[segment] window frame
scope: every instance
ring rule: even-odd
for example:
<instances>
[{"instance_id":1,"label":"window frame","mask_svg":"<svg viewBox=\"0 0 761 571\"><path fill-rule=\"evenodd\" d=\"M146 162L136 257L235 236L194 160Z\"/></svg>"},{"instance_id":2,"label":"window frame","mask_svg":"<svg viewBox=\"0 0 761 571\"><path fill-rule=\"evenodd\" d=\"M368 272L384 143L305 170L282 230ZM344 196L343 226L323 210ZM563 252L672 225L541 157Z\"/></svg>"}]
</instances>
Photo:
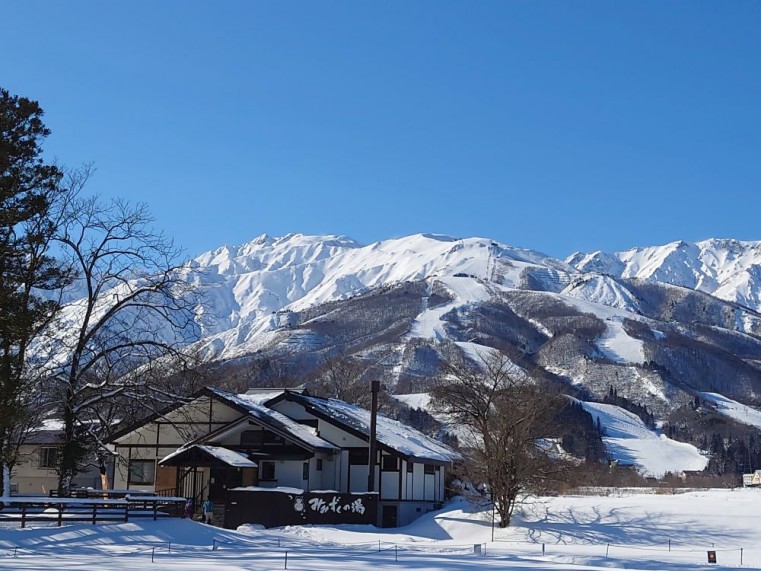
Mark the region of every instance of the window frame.
<instances>
[{"instance_id":1,"label":"window frame","mask_svg":"<svg viewBox=\"0 0 761 571\"><path fill-rule=\"evenodd\" d=\"M129 481L130 485L155 485L156 475L156 459L131 459L128 467L129 473ZM145 466L152 466L150 482L146 477L144 469L141 475L138 474L135 469L138 465ZM136 478L136 476L141 476L141 477Z\"/></svg>"},{"instance_id":2,"label":"window frame","mask_svg":"<svg viewBox=\"0 0 761 571\"><path fill-rule=\"evenodd\" d=\"M38 468L50 470L56 468L59 454L59 448L52 446L44 446L39 448Z\"/></svg>"}]
</instances>

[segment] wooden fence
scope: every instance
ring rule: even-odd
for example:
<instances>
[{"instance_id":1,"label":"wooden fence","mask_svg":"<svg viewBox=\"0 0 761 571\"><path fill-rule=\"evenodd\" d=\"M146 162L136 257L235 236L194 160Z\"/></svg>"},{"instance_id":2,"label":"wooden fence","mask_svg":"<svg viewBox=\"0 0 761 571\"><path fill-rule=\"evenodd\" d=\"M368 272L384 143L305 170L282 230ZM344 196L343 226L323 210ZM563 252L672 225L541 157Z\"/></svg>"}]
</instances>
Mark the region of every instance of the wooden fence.
<instances>
[{"instance_id":1,"label":"wooden fence","mask_svg":"<svg viewBox=\"0 0 761 571\"><path fill-rule=\"evenodd\" d=\"M75 523L84 522L88 523L127 522L131 519L148 518L155 520L166 517L182 517L185 503L185 498L138 495L126 495L120 498L102 498L103 491L100 498L25 497L21 496L0 499L0 523L18 522L23 529L28 522L44 522L60 526L64 523Z\"/></svg>"}]
</instances>

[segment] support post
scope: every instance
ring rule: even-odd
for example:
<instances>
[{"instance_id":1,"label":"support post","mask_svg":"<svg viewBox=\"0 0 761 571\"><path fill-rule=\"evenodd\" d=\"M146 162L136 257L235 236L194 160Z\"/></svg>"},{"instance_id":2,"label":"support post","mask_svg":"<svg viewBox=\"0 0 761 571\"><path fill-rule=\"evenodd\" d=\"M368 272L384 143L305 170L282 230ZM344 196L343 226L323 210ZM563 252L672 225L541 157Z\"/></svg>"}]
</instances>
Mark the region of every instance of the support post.
<instances>
[{"instance_id":1,"label":"support post","mask_svg":"<svg viewBox=\"0 0 761 571\"><path fill-rule=\"evenodd\" d=\"M493 497L492 499L492 516L491 537L491 541L494 542L495 532L495 503Z\"/></svg>"},{"instance_id":2,"label":"support post","mask_svg":"<svg viewBox=\"0 0 761 571\"><path fill-rule=\"evenodd\" d=\"M377 416L378 400L378 395L380 388L380 381L374 379L371 383L371 420L369 442L369 456L368 491L370 493L374 492L375 484L376 449Z\"/></svg>"}]
</instances>

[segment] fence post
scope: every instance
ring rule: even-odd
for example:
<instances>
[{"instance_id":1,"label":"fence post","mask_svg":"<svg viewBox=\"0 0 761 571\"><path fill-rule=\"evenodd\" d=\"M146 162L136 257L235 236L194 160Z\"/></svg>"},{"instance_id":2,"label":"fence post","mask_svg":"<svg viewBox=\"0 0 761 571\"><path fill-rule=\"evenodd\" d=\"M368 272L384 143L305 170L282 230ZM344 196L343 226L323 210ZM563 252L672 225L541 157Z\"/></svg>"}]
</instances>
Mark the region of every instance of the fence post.
<instances>
[{"instance_id":1,"label":"fence post","mask_svg":"<svg viewBox=\"0 0 761 571\"><path fill-rule=\"evenodd\" d=\"M379 539L378 544L378 552L382 551L381 550L381 542Z\"/></svg>"},{"instance_id":2,"label":"fence post","mask_svg":"<svg viewBox=\"0 0 761 571\"><path fill-rule=\"evenodd\" d=\"M128 502L125 504L124 511L124 522L127 523L129 519L129 500L125 500Z\"/></svg>"},{"instance_id":3,"label":"fence post","mask_svg":"<svg viewBox=\"0 0 761 571\"><path fill-rule=\"evenodd\" d=\"M287 569L288 555L287 549L285 552L284 563L284 569Z\"/></svg>"},{"instance_id":4,"label":"fence post","mask_svg":"<svg viewBox=\"0 0 761 571\"><path fill-rule=\"evenodd\" d=\"M545 554L545 543L542 543L542 555L544 558Z\"/></svg>"},{"instance_id":5,"label":"fence post","mask_svg":"<svg viewBox=\"0 0 761 571\"><path fill-rule=\"evenodd\" d=\"M58 510L57 526L60 527L62 526L62 517L64 505L59 503Z\"/></svg>"},{"instance_id":6,"label":"fence post","mask_svg":"<svg viewBox=\"0 0 761 571\"><path fill-rule=\"evenodd\" d=\"M395 562L398 562L398 545L395 545Z\"/></svg>"},{"instance_id":7,"label":"fence post","mask_svg":"<svg viewBox=\"0 0 761 571\"><path fill-rule=\"evenodd\" d=\"M92 525L95 525L96 523L97 513L97 509L96 504L93 504L92 509Z\"/></svg>"},{"instance_id":8,"label":"fence post","mask_svg":"<svg viewBox=\"0 0 761 571\"><path fill-rule=\"evenodd\" d=\"M669 537L668 544L668 549L670 553L671 551L671 541Z\"/></svg>"},{"instance_id":9,"label":"fence post","mask_svg":"<svg viewBox=\"0 0 761 571\"><path fill-rule=\"evenodd\" d=\"M21 524L21 528L25 528L26 518L26 512L27 506L26 504L22 504L22 511Z\"/></svg>"},{"instance_id":10,"label":"fence post","mask_svg":"<svg viewBox=\"0 0 761 571\"><path fill-rule=\"evenodd\" d=\"M212 550L217 550L216 541L216 539L213 539L213 543Z\"/></svg>"},{"instance_id":11,"label":"fence post","mask_svg":"<svg viewBox=\"0 0 761 571\"><path fill-rule=\"evenodd\" d=\"M168 553L171 553L171 542L168 542Z\"/></svg>"},{"instance_id":12,"label":"fence post","mask_svg":"<svg viewBox=\"0 0 761 571\"><path fill-rule=\"evenodd\" d=\"M609 542L606 547L606 558L608 558L609 553L609 549L610 545Z\"/></svg>"},{"instance_id":13,"label":"fence post","mask_svg":"<svg viewBox=\"0 0 761 571\"><path fill-rule=\"evenodd\" d=\"M740 548L740 566L744 565L743 564L743 548Z\"/></svg>"},{"instance_id":14,"label":"fence post","mask_svg":"<svg viewBox=\"0 0 761 571\"><path fill-rule=\"evenodd\" d=\"M155 553L155 547L153 547L152 550L152 555L151 559L152 563L154 563Z\"/></svg>"},{"instance_id":15,"label":"fence post","mask_svg":"<svg viewBox=\"0 0 761 571\"><path fill-rule=\"evenodd\" d=\"M157 520L158 502L157 500L153 500L153 520L155 521Z\"/></svg>"}]
</instances>

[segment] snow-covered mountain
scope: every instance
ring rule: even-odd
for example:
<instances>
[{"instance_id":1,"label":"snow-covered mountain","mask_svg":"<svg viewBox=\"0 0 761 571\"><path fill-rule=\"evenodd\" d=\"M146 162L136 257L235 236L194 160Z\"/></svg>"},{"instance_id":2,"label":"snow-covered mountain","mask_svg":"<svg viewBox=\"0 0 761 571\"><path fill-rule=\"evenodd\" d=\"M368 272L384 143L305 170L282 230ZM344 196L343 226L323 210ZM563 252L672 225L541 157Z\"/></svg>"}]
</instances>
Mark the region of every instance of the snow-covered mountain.
<instances>
[{"instance_id":1,"label":"snow-covered mountain","mask_svg":"<svg viewBox=\"0 0 761 571\"><path fill-rule=\"evenodd\" d=\"M255 355L290 354L298 361L308 354L312 364L335 353L393 351L397 359L384 358L402 378L408 374L430 377L431 356L424 357L419 347L451 342L467 353L475 345L509 346L531 357L533 363L577 386L606 388L612 372L635 393L644 391L651 397L670 403L669 388L676 383L704 392L720 392L731 386L732 398L761 399L761 326L756 278L761 258L761 243L710 240L696 244L677 243L614 254L575 254L564 262L531 250L514 248L488 239L421 234L362 245L346 237L291 234L276 238L263 235L242 246L220 248L195 257L180 273L196 285L201 301L195 309L196 323L184 338L196 343L205 361L220 362ZM695 364L688 356L699 351L708 363ZM734 372L732 382L720 375L725 369ZM671 371L670 376L655 368L653 363ZM66 336L65 323L58 336Z\"/></svg>"},{"instance_id":2,"label":"snow-covered mountain","mask_svg":"<svg viewBox=\"0 0 761 571\"><path fill-rule=\"evenodd\" d=\"M679 241L661 246L637 248L617 253L575 253L565 261L583 273L592 272L616 277L645 279L694 289L757 310L761 310L761 242L752 242L727 239L711 239L694 243Z\"/></svg>"},{"instance_id":3,"label":"snow-covered mountain","mask_svg":"<svg viewBox=\"0 0 761 571\"><path fill-rule=\"evenodd\" d=\"M226 246L199 256L190 263L193 278L203 292L205 301L198 314L212 317L202 325L202 337L207 343L210 358L228 358L257 350L271 343L273 332L290 324L291 314L325 303L348 299L375 289L402 283L454 277L476 279L480 283L509 288L519 288L530 278L550 289L560 290L577 271L563 262L530 250L514 248L482 238L459 239L437 235L420 234L363 246L348 238L339 236L312 236L290 234L276 239L263 234L251 242L235 248ZM472 290L457 296L457 302L466 303L489 295Z\"/></svg>"},{"instance_id":4,"label":"snow-covered mountain","mask_svg":"<svg viewBox=\"0 0 761 571\"><path fill-rule=\"evenodd\" d=\"M179 273L196 286L195 324L184 335L223 382L234 382L239 387L307 381L316 368L335 356L349 356L362 361L398 393L425 392L443 362L457 352L477 361L495 348L506 351L518 368L545 376L582 403L600 403L614 388L622 419L648 411L664 421L677 414L679 427L695 424L685 435L693 445L680 458L680 468L693 468L702 462L695 446L714 436L701 428L700 416L708 407L728 424L739 420L727 411L761 403L761 243L714 239L692 245L682 242L612 254L575 254L564 262L531 250L514 248L488 239L421 234L362 245L346 237L291 234L276 238L263 235L242 246L220 248L195 257ZM633 457L658 445L664 459L676 449L648 428L619 441L610 436L606 444ZM637 461L639 465L655 474L668 463ZM598 418L613 418L610 408L597 408ZM76 301L63 316L76 316ZM67 336L65 321L56 338ZM694 408L695 398L705 404Z\"/></svg>"}]
</instances>

